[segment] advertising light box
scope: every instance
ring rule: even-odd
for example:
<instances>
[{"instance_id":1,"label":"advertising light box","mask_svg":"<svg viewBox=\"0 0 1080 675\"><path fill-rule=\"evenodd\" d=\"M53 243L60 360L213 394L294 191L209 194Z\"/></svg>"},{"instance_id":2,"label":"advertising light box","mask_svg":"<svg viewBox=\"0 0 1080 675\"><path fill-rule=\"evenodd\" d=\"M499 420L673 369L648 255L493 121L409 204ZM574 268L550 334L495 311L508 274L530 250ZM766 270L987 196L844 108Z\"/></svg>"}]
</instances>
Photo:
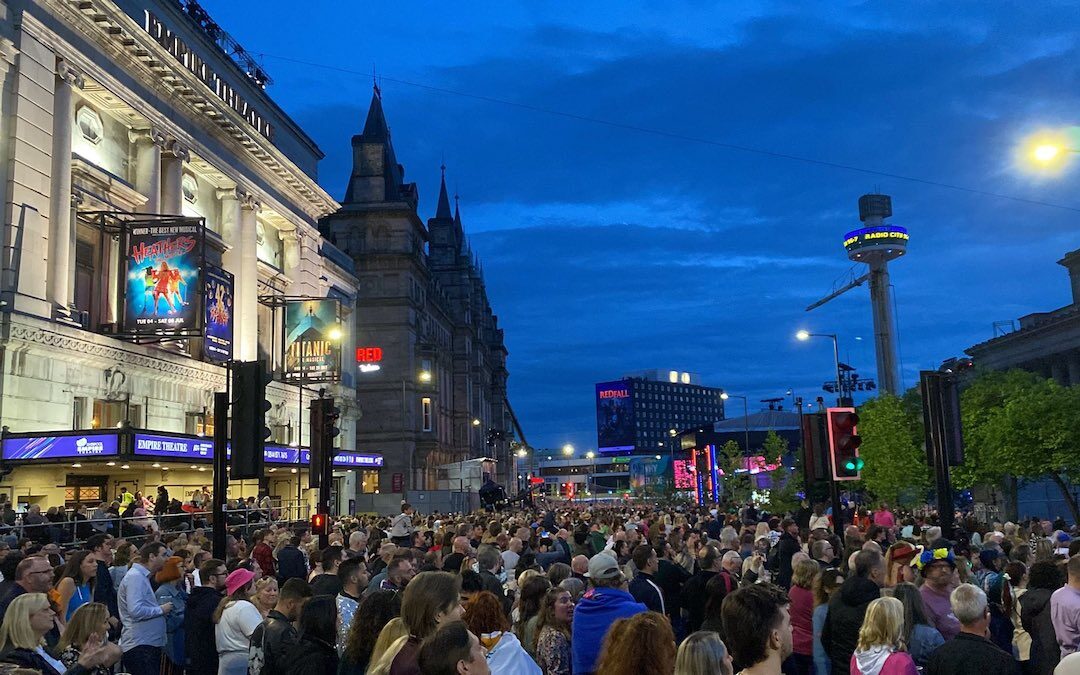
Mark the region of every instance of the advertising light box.
<instances>
[{"instance_id":1,"label":"advertising light box","mask_svg":"<svg viewBox=\"0 0 1080 675\"><path fill-rule=\"evenodd\" d=\"M89 435L42 436L19 438L7 438L3 440L0 454L4 460L15 461L61 459L91 457L114 456L118 454L118 437L114 434L87 434Z\"/></svg>"}]
</instances>

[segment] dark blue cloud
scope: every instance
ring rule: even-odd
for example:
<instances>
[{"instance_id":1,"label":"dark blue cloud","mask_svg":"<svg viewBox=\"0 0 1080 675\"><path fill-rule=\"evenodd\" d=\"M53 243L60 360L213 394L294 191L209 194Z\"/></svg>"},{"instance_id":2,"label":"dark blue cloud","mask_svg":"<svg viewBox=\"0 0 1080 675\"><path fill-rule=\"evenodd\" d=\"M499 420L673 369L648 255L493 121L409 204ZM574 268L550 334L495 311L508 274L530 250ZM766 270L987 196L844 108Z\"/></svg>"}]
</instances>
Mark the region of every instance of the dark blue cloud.
<instances>
[{"instance_id":1,"label":"dark blue cloud","mask_svg":"<svg viewBox=\"0 0 1080 675\"><path fill-rule=\"evenodd\" d=\"M800 327L841 334L843 358L872 376L874 364L868 293L860 288L807 315L803 310L849 268L839 241L858 224L856 198L875 189L894 196L895 219L912 231L910 255L893 265L905 381L992 334L992 322L1068 303L1066 274L1053 261L1078 245L1073 212L659 136L419 88L385 79L382 88L398 156L421 187L423 213L432 213L439 166L445 156L450 184L461 192L463 213L510 347L511 399L534 445L595 444L591 383L648 367L699 371L706 382L759 399L793 389L814 397L833 368L827 343L796 343L791 336ZM412 4L310 11L290 22L274 21L272 10L254 17L241 5L210 3L210 10L248 49L367 73L374 62L385 76L610 121L1051 202L1073 204L1077 173L1042 180L1017 170L1012 157L1019 138L1038 127L1075 124L1080 102L1079 32L1066 3L913 6L833 2L816 12L791 2L738 3L738 9L700 1L657 5L522 6L492 10ZM370 94L370 76L301 66L267 57L265 65L278 82L271 92L328 153L319 171L325 189L340 198L349 170L349 137L360 129Z\"/></svg>"}]
</instances>

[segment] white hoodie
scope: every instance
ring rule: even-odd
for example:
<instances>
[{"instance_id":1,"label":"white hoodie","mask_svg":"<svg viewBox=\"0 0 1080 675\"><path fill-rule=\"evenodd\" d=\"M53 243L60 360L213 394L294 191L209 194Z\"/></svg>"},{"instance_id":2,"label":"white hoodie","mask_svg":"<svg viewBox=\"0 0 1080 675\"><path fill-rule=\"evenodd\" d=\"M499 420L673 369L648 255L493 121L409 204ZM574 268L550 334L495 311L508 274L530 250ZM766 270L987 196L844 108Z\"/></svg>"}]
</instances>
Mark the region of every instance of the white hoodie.
<instances>
[{"instance_id":1,"label":"white hoodie","mask_svg":"<svg viewBox=\"0 0 1080 675\"><path fill-rule=\"evenodd\" d=\"M861 675L878 675L883 667L887 659L894 651L893 649L885 646L875 646L868 650L859 650L854 653L857 666Z\"/></svg>"}]
</instances>

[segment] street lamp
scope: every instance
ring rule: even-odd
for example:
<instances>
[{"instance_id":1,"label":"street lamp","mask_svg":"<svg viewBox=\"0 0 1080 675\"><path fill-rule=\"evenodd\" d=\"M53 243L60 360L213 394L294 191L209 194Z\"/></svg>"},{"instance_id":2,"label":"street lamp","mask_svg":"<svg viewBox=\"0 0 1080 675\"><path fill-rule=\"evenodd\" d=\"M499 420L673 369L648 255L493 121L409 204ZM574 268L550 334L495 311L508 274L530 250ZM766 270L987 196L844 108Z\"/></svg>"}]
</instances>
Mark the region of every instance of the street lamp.
<instances>
[{"instance_id":1,"label":"street lamp","mask_svg":"<svg viewBox=\"0 0 1080 675\"><path fill-rule=\"evenodd\" d=\"M595 452L589 450L586 454L586 458L590 459L591 465L590 473L586 484L587 490L590 494L592 502L595 503L595 488L596 490L595 481ZM593 486L589 489L590 482Z\"/></svg>"},{"instance_id":2,"label":"street lamp","mask_svg":"<svg viewBox=\"0 0 1080 675\"><path fill-rule=\"evenodd\" d=\"M570 444L565 444L562 449L563 454L568 457L572 456L574 452L574 447Z\"/></svg>"},{"instance_id":3,"label":"street lamp","mask_svg":"<svg viewBox=\"0 0 1080 675\"><path fill-rule=\"evenodd\" d=\"M430 383L432 380L432 373L428 370L420 370L418 377L420 382L425 383Z\"/></svg>"},{"instance_id":4,"label":"street lamp","mask_svg":"<svg viewBox=\"0 0 1080 675\"><path fill-rule=\"evenodd\" d=\"M1018 149L1018 162L1030 169L1054 172L1062 170L1069 161L1071 155L1080 153L1080 138L1077 134L1076 127L1064 129L1039 131L1025 138Z\"/></svg>"},{"instance_id":5,"label":"street lamp","mask_svg":"<svg viewBox=\"0 0 1080 675\"><path fill-rule=\"evenodd\" d=\"M475 428L481 425L481 420L475 418L472 420L472 424Z\"/></svg>"},{"instance_id":6,"label":"street lamp","mask_svg":"<svg viewBox=\"0 0 1080 675\"><path fill-rule=\"evenodd\" d=\"M824 337L832 339L834 350L834 358L836 378L836 387L838 406L843 404L843 396L840 366L838 351L838 338L836 334L829 334L811 333L805 330L799 330L795 336L801 341L806 341L813 337Z\"/></svg>"},{"instance_id":7,"label":"street lamp","mask_svg":"<svg viewBox=\"0 0 1080 675\"><path fill-rule=\"evenodd\" d=\"M725 401L732 397L742 399L744 406L744 425L745 439L744 456L749 456L750 449L749 434L748 401L747 396L736 395L732 395L722 391L720 395L721 399Z\"/></svg>"}]
</instances>

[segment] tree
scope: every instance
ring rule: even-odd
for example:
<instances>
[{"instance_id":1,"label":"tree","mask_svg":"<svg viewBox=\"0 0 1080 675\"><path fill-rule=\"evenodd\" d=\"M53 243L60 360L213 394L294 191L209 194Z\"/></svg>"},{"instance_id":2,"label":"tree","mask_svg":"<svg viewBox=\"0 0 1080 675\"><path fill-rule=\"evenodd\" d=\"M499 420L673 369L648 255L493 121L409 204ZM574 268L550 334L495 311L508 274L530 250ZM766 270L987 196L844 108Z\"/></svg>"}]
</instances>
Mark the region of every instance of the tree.
<instances>
[{"instance_id":1,"label":"tree","mask_svg":"<svg viewBox=\"0 0 1080 675\"><path fill-rule=\"evenodd\" d=\"M922 501L931 483L931 473L920 441L915 440L920 426L911 406L895 395L884 394L863 404L859 411L859 434L863 440L859 452L865 464L862 473L862 484L876 499L896 504L907 501Z\"/></svg>"},{"instance_id":2,"label":"tree","mask_svg":"<svg viewBox=\"0 0 1080 675\"><path fill-rule=\"evenodd\" d=\"M730 503L742 504L749 500L751 493L750 475L745 471L746 465L745 456L741 447L735 440L728 440L717 452L717 466L725 474L720 478L724 487L725 497Z\"/></svg>"},{"instance_id":3,"label":"tree","mask_svg":"<svg viewBox=\"0 0 1080 675\"><path fill-rule=\"evenodd\" d=\"M767 461L777 460L779 468L771 474L773 485L769 492L768 509L772 514L782 514L795 511L799 507L800 501L798 492L804 488L805 481L802 466L802 452L796 453L794 465L790 469L782 463L784 458L788 453L789 445L787 440L770 430L767 434L763 446L764 455Z\"/></svg>"},{"instance_id":4,"label":"tree","mask_svg":"<svg viewBox=\"0 0 1080 675\"><path fill-rule=\"evenodd\" d=\"M1007 475L1023 478L1040 478L1048 475L1058 487L1076 522L1080 522L1080 509L1069 488L1072 478L1080 474L1080 397L1080 387L1064 387L1030 372L1012 370L1005 372L990 372L980 375L961 395L961 414L965 448L964 463L954 471L955 481L960 488L987 482L997 482Z\"/></svg>"}]
</instances>

